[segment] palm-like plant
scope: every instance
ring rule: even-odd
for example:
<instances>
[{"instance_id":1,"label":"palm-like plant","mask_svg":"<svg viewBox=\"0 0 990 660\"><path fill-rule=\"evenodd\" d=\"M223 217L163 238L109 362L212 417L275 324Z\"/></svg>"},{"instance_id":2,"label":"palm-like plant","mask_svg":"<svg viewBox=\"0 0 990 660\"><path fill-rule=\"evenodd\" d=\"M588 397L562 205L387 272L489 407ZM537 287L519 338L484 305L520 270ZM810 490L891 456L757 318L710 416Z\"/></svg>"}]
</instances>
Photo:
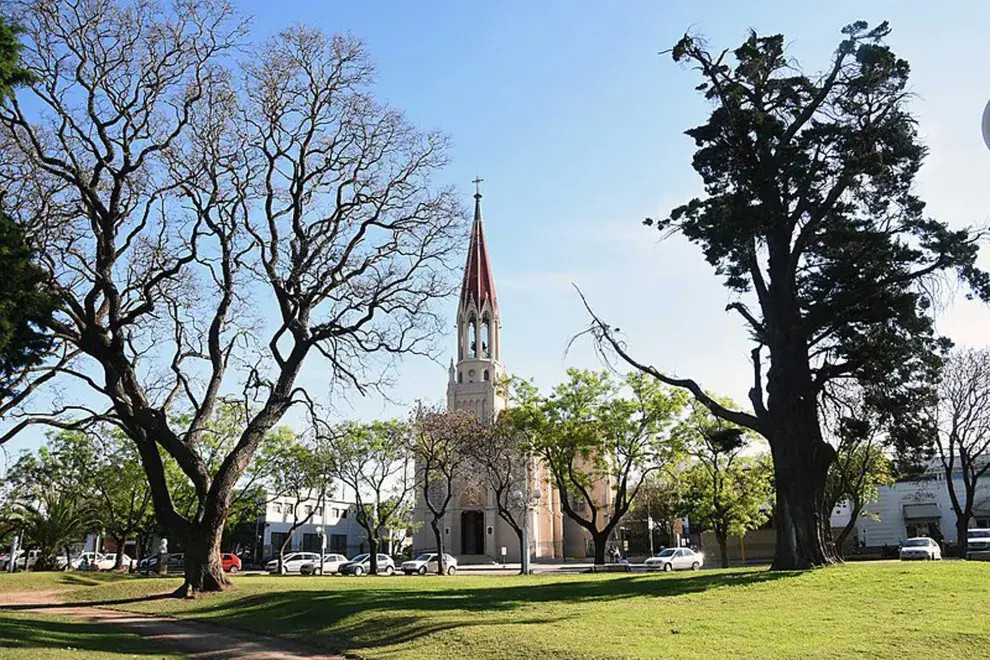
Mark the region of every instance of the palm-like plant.
<instances>
[{"instance_id":1,"label":"palm-like plant","mask_svg":"<svg viewBox=\"0 0 990 660\"><path fill-rule=\"evenodd\" d=\"M21 505L18 517L25 535L25 539L40 551L35 570L54 570L56 566L56 558L59 550L82 538L86 533L99 526L99 521L95 515L85 507L79 506L76 500L46 491L37 503Z\"/></svg>"}]
</instances>

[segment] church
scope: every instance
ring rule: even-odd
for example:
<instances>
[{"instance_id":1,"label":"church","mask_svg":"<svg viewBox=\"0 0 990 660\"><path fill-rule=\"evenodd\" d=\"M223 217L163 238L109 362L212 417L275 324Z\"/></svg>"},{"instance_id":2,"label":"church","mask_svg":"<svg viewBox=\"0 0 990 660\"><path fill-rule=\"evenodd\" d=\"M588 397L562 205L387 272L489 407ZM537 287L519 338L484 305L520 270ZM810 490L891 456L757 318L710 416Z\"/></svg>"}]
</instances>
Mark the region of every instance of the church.
<instances>
[{"instance_id":1,"label":"church","mask_svg":"<svg viewBox=\"0 0 990 660\"><path fill-rule=\"evenodd\" d=\"M509 403L496 384L508 374L501 360L500 317L493 272L486 244L482 215L480 187L475 193L474 218L456 317L457 341L456 362L451 358L447 388L447 409L467 409L489 424ZM506 562L520 562L518 537L510 525L499 517L493 493L487 488L483 476L458 479L443 524L445 550L463 564L502 560L504 547ZM584 558L593 552L590 535L562 512L559 490L554 486L550 473L538 459L531 459L529 491L539 490L541 494L529 512L530 552L532 559ZM414 552L435 550L436 543L430 524L431 516L418 491L413 517L417 527L413 541Z\"/></svg>"}]
</instances>

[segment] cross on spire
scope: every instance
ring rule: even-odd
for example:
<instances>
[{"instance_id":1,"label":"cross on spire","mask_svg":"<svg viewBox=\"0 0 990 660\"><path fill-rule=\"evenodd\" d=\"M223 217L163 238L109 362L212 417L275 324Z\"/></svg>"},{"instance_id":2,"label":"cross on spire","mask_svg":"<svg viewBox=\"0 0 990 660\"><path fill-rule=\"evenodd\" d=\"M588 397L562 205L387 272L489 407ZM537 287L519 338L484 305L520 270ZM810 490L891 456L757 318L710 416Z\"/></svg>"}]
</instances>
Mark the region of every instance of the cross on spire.
<instances>
[{"instance_id":1,"label":"cross on spire","mask_svg":"<svg viewBox=\"0 0 990 660\"><path fill-rule=\"evenodd\" d=\"M480 183L485 180L477 176L472 182L476 185L476 191L475 196L476 198L481 197L480 188Z\"/></svg>"}]
</instances>

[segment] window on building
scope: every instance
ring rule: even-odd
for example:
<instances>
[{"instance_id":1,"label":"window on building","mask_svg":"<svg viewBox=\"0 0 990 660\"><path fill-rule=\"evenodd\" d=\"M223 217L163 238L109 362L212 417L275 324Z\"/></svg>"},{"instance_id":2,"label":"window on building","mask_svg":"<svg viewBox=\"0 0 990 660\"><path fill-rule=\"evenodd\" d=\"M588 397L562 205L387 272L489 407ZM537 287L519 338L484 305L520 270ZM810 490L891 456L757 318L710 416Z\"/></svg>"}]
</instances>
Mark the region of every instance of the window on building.
<instances>
[{"instance_id":1,"label":"window on building","mask_svg":"<svg viewBox=\"0 0 990 660\"><path fill-rule=\"evenodd\" d=\"M346 519L347 517L347 509L345 508L346 509L341 509L340 518L342 519Z\"/></svg>"},{"instance_id":2,"label":"window on building","mask_svg":"<svg viewBox=\"0 0 990 660\"><path fill-rule=\"evenodd\" d=\"M483 375L484 381L486 381L486 382L490 380L490 377L489 370L485 369Z\"/></svg>"},{"instance_id":3,"label":"window on building","mask_svg":"<svg viewBox=\"0 0 990 660\"><path fill-rule=\"evenodd\" d=\"M315 515L317 516L321 516L322 518L323 512L323 506L319 506L315 508Z\"/></svg>"},{"instance_id":4,"label":"window on building","mask_svg":"<svg viewBox=\"0 0 990 660\"><path fill-rule=\"evenodd\" d=\"M318 553L321 549L321 542L320 535L313 533L305 533L303 536L303 544L302 551L313 552Z\"/></svg>"},{"instance_id":5,"label":"window on building","mask_svg":"<svg viewBox=\"0 0 990 660\"><path fill-rule=\"evenodd\" d=\"M281 514L283 511L282 504L277 502L274 505L274 510L277 514Z\"/></svg>"},{"instance_id":6,"label":"window on building","mask_svg":"<svg viewBox=\"0 0 990 660\"><path fill-rule=\"evenodd\" d=\"M458 374L458 383L463 383L463 372L459 371Z\"/></svg>"},{"instance_id":7,"label":"window on building","mask_svg":"<svg viewBox=\"0 0 990 660\"><path fill-rule=\"evenodd\" d=\"M305 508L305 515L308 517L312 514L313 508L311 505L306 505Z\"/></svg>"},{"instance_id":8,"label":"window on building","mask_svg":"<svg viewBox=\"0 0 990 660\"><path fill-rule=\"evenodd\" d=\"M469 322L468 329L469 327L469 356L472 358L478 358L477 343L477 321L473 317Z\"/></svg>"},{"instance_id":9,"label":"window on building","mask_svg":"<svg viewBox=\"0 0 990 660\"><path fill-rule=\"evenodd\" d=\"M491 323L489 318L485 317L482 323L482 356L486 358L491 358Z\"/></svg>"}]
</instances>

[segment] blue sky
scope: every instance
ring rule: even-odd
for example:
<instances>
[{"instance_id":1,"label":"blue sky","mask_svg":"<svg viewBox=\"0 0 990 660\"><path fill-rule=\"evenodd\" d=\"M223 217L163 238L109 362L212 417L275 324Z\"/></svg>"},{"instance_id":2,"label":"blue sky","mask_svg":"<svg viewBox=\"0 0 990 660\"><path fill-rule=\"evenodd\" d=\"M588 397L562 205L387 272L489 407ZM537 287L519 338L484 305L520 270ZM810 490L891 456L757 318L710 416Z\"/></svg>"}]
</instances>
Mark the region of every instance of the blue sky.
<instances>
[{"instance_id":1,"label":"blue sky","mask_svg":"<svg viewBox=\"0 0 990 660\"><path fill-rule=\"evenodd\" d=\"M980 141L979 118L990 93L985 37L990 20L990 2L797 2L425 2L257 0L238 4L255 18L252 37L260 40L297 21L332 32L349 32L363 39L378 70L378 94L423 127L443 129L453 140L453 162L443 176L462 190L467 205L474 176L484 177L484 217L502 317L502 357L510 371L548 387L560 380L566 367L598 367L589 342L579 342L564 359L566 341L587 324L571 282L579 284L603 316L623 329L635 354L667 371L698 379L705 387L742 400L749 385L748 344L742 325L723 311L730 298L697 249L679 237L658 243L658 233L640 225L643 217L661 215L700 192L700 182L690 166L693 147L682 131L705 120L707 106L694 90L698 77L661 54L687 29L705 34L713 48L737 46L751 27L762 33L784 32L794 55L808 70L823 67L839 39L841 26L858 19L893 23L892 47L911 62L920 130L931 152L918 184L933 216L956 225L986 223L990 214L990 154ZM389 401L353 396L338 408L341 416L365 418L402 413L413 400L443 401L447 359L454 349L452 300L449 350L438 365L425 360L405 360ZM990 311L981 304L957 302L942 312L939 328L959 343L983 346L990 340ZM302 382L320 389L326 378L318 369L308 368ZM9 444L8 451L37 445L39 433ZM990 249L983 249L982 264L990 268Z\"/></svg>"}]
</instances>

